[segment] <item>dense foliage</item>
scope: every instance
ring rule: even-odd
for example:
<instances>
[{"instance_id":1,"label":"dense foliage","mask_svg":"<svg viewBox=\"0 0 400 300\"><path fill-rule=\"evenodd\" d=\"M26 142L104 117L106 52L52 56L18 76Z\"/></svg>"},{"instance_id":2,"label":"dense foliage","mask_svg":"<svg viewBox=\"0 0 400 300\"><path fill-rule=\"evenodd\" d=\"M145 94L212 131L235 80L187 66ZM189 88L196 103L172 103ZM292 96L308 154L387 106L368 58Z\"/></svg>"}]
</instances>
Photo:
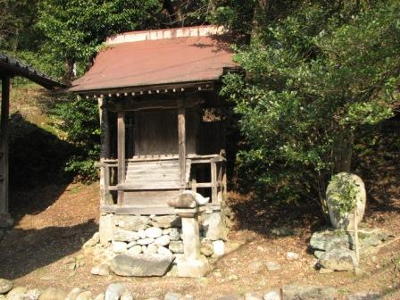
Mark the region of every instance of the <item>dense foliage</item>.
<instances>
[{"instance_id":1,"label":"dense foliage","mask_svg":"<svg viewBox=\"0 0 400 300\"><path fill-rule=\"evenodd\" d=\"M398 1L357 2L327 1L305 2L286 17L272 20L269 25L262 28L252 41L250 46L240 50L236 57L246 72L246 76L232 75L226 77L223 93L236 103L236 112L241 115L240 127L249 147L239 153L238 161L242 168L241 178L251 178L260 191L286 201L297 201L311 198L323 201L327 181L335 171L349 171L353 139L364 125L376 123L392 116L394 106L399 99L398 90L400 70L398 55L400 48L400 5Z\"/></svg>"}]
</instances>

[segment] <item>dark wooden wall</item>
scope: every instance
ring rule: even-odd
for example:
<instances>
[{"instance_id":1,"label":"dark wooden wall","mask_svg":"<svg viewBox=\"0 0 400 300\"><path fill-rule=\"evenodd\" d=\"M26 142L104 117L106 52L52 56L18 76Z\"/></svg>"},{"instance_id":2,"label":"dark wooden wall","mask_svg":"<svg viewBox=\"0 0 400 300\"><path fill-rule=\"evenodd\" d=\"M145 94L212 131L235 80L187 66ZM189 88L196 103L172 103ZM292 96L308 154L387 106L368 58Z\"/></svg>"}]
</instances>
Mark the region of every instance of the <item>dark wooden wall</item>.
<instances>
[{"instance_id":1,"label":"dark wooden wall","mask_svg":"<svg viewBox=\"0 0 400 300\"><path fill-rule=\"evenodd\" d=\"M178 142L177 119L177 110L162 110L160 111L151 111L135 112L133 117L134 127L133 137L134 139L134 155L155 155L178 154ZM194 109L186 110L186 144L187 154L196 153L196 146L198 133L199 117L198 111Z\"/></svg>"}]
</instances>

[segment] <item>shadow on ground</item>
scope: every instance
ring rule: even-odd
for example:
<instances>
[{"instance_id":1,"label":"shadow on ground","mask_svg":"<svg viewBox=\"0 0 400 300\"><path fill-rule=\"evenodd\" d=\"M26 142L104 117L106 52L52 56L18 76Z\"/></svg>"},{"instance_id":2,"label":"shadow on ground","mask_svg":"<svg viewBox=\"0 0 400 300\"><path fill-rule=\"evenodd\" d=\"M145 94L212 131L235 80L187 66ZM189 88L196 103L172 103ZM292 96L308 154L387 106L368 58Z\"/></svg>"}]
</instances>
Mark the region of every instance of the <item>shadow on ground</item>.
<instances>
[{"instance_id":1,"label":"shadow on ground","mask_svg":"<svg viewBox=\"0 0 400 300\"><path fill-rule=\"evenodd\" d=\"M89 239L97 230L98 226L92 219L84 223L69 227L48 227L37 230L25 230L15 229L8 232L0 244L0 266L0 278L15 279L48 265L79 250L85 241Z\"/></svg>"},{"instance_id":2,"label":"shadow on ground","mask_svg":"<svg viewBox=\"0 0 400 300\"><path fill-rule=\"evenodd\" d=\"M60 194L62 194L72 179L64 170L66 162L75 149L72 145L60 139L54 134L39 127L23 118L21 114L15 113L11 116L10 127L9 166L10 172L10 211L16 223L26 214L35 214L44 210L57 200Z\"/></svg>"}]
</instances>

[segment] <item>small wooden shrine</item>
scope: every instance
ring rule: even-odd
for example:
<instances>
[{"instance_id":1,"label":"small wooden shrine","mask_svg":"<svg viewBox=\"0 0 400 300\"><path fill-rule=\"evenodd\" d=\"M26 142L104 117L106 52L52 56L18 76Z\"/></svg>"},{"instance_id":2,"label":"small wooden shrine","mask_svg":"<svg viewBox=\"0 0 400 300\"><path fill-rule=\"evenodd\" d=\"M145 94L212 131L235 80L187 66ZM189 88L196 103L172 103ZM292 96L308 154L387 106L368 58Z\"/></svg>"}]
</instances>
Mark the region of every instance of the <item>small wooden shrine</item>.
<instances>
[{"instance_id":1,"label":"small wooden shrine","mask_svg":"<svg viewBox=\"0 0 400 300\"><path fill-rule=\"evenodd\" d=\"M102 147L100 163L101 213L132 215L156 215L173 214L174 210L166 204L168 200L176 197L184 190L192 190L211 198L208 206L218 208L226 193L226 184L224 119L221 113L224 103L218 96L218 89L221 77L228 69L236 68L229 45L226 41L222 28L211 26L202 26L186 28L133 32L116 35L106 40L106 46L98 55L89 71L81 78L73 82L70 91L85 97L98 99L102 133Z\"/></svg>"}]
</instances>

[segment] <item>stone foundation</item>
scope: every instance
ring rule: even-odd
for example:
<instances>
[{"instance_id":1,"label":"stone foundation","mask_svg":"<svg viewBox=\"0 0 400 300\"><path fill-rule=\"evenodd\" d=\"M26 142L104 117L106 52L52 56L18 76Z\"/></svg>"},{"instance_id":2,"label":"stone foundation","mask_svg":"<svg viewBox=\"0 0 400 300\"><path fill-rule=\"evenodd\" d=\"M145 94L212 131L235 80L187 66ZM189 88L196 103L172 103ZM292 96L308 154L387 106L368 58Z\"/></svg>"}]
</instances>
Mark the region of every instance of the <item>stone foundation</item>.
<instances>
[{"instance_id":1,"label":"stone foundation","mask_svg":"<svg viewBox=\"0 0 400 300\"><path fill-rule=\"evenodd\" d=\"M158 255L173 256L175 264L183 258L184 246L182 237L182 222L180 217L176 215L126 215L104 214L100 216L99 227L100 244L109 250L108 252L116 255L121 254L125 254L130 256L145 255ZM224 243L226 239L227 231L221 215L221 211L205 210L199 215L200 229L200 253L207 257L223 255Z\"/></svg>"}]
</instances>

